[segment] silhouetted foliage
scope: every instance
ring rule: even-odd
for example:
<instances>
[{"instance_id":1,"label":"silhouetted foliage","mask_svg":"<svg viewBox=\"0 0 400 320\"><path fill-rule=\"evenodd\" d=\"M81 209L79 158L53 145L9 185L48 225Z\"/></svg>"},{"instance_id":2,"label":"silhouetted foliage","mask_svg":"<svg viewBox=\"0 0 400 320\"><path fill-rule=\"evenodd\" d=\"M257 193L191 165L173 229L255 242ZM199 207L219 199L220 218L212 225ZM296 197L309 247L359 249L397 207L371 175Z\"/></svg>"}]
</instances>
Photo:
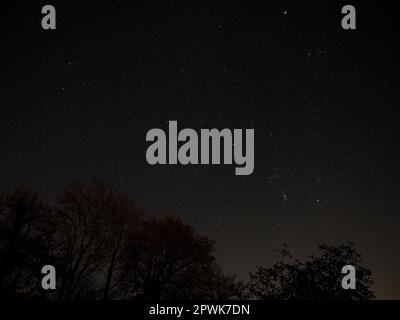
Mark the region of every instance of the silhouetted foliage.
<instances>
[{"instance_id":1,"label":"silhouetted foliage","mask_svg":"<svg viewBox=\"0 0 400 320\"><path fill-rule=\"evenodd\" d=\"M281 255L281 261L268 268L258 267L256 273L250 275L249 291L251 296L258 299L267 300L364 300L376 298L370 288L373 284L370 271L361 265L360 255L354 249L352 243L335 246L331 246L324 244L319 246L320 255L316 256L312 255L305 261L293 260L285 244L284 249L276 251ZM343 290L341 282L344 275L341 272L343 265L352 265L356 270L356 277L357 281L355 290Z\"/></svg>"},{"instance_id":2,"label":"silhouetted foliage","mask_svg":"<svg viewBox=\"0 0 400 320\"><path fill-rule=\"evenodd\" d=\"M270 268L259 267L247 285L234 276L224 274L215 260L214 242L208 238L200 235L189 225L174 217L146 218L128 195L116 191L104 181L97 180L87 184L77 181L67 184L52 206L43 205L37 194L21 187L10 193L0 195L0 297L11 299L60 299L64 300L83 299L130 299L153 300L206 299L218 300L251 298L260 299L309 299L313 300L330 299L345 299L360 300L373 298L371 272L361 265L360 257L351 244L336 246L321 245L319 256L311 256L305 261L293 260L286 247L278 251L282 259ZM57 290L41 290L41 268L48 264L55 265L57 272ZM357 290L343 290L341 286L341 268L348 264L354 265L357 273Z\"/></svg>"},{"instance_id":3,"label":"silhouetted foliage","mask_svg":"<svg viewBox=\"0 0 400 320\"><path fill-rule=\"evenodd\" d=\"M199 235L190 226L183 223L179 218L169 217L150 219L143 222L139 232L132 234L130 241L131 245L128 252L130 263L127 269L132 270L129 282L131 286L128 296L132 298L147 299L212 299L222 295L225 299L237 294L239 290L233 278L225 278L216 264L214 256L214 242L207 238Z\"/></svg>"}]
</instances>

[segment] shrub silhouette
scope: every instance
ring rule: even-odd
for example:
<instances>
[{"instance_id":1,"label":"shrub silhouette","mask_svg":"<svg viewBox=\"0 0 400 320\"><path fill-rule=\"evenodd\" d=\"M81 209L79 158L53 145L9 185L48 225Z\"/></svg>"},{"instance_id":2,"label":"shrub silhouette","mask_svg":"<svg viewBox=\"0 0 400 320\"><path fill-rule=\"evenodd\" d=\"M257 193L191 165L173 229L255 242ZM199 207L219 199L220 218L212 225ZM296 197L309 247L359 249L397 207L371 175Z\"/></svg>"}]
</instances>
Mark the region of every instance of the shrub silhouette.
<instances>
[{"instance_id":1,"label":"shrub silhouette","mask_svg":"<svg viewBox=\"0 0 400 320\"><path fill-rule=\"evenodd\" d=\"M281 261L268 268L258 267L256 272L250 275L249 292L251 297L264 300L366 300L375 298L371 288L373 284L370 270L362 266L360 255L354 249L352 243L336 246L332 246L324 244L319 246L320 255L316 256L312 255L305 261L294 260L288 250L286 244L282 249L277 251L281 256ZM344 265L352 265L356 270L356 290L345 290L342 288L341 281L344 275L340 273Z\"/></svg>"}]
</instances>

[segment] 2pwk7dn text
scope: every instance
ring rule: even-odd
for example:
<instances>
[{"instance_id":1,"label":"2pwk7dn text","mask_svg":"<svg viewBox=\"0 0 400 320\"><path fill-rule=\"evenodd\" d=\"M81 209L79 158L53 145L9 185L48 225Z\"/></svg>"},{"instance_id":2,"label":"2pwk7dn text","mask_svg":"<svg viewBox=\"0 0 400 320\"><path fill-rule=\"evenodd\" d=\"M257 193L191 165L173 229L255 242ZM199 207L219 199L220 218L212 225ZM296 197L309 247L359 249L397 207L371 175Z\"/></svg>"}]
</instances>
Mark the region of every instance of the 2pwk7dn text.
<instances>
[{"instance_id":1,"label":"2pwk7dn text","mask_svg":"<svg viewBox=\"0 0 400 320\"><path fill-rule=\"evenodd\" d=\"M198 165L214 164L215 165L224 164L228 165L232 164L236 164L235 175L249 175L253 173L254 169L254 129L245 129L245 137L243 137L243 129L200 129L200 135L194 129L186 128L178 131L178 125L177 121L168 121L168 133L161 129L155 128L148 131L146 137L146 142L154 142L147 148L146 155L146 160L151 165L163 165L167 164L174 165L178 164L185 165L191 164ZM223 150L223 161L221 161L221 146ZM223 139L223 144L220 143Z\"/></svg>"}]
</instances>

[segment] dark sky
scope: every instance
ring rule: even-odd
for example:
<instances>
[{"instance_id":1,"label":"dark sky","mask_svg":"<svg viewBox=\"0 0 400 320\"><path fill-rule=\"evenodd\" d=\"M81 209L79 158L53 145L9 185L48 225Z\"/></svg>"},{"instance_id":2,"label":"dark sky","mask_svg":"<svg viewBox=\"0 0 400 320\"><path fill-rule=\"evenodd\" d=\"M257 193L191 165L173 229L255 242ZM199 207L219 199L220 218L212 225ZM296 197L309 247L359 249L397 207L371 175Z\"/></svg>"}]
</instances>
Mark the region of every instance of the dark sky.
<instances>
[{"instance_id":1,"label":"dark sky","mask_svg":"<svg viewBox=\"0 0 400 320\"><path fill-rule=\"evenodd\" d=\"M295 255L301 257L313 253L318 244L354 241L367 266L372 269L378 298L400 298L400 213L399 118L400 86L399 71L400 43L399 39L400 9L398 1L350 2L357 8L357 30L345 31L341 28L341 9L348 1L260 1L181 1L14 1L1 1L0 138L0 189L9 190L15 185L25 184L42 193L50 201L64 184L74 178L102 177L118 188L132 193L149 215L172 214L179 215L199 232L216 240L218 260L227 272L236 272L244 279L256 265L268 265L278 260L273 250L286 242ZM235 176L233 166L149 166L145 159L147 130L158 127L167 130L168 120L177 120L179 128L255 128L255 172L249 176ZM52 3L57 9L57 31L46 31L41 28L41 6Z\"/></svg>"}]
</instances>

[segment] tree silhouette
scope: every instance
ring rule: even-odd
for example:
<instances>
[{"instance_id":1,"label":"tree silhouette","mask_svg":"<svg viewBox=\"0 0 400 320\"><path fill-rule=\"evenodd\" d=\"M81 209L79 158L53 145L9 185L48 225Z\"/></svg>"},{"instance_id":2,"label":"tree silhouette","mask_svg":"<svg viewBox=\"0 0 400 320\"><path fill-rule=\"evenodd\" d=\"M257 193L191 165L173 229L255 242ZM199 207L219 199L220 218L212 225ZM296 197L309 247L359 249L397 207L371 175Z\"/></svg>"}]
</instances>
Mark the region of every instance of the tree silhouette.
<instances>
[{"instance_id":1,"label":"tree silhouette","mask_svg":"<svg viewBox=\"0 0 400 320\"><path fill-rule=\"evenodd\" d=\"M113 290L118 286L117 282L119 269L121 264L123 248L126 242L128 233L136 228L140 215L134 204L128 197L114 192L112 187L100 179L88 185L75 181L67 185L57 200L57 215L59 228L57 234L61 272L61 286L59 292L59 299L99 298L108 299Z\"/></svg>"},{"instance_id":2,"label":"tree silhouette","mask_svg":"<svg viewBox=\"0 0 400 320\"><path fill-rule=\"evenodd\" d=\"M27 296L34 297L39 297L40 293L40 271L43 265L50 261L50 248L52 228L49 208L41 203L38 194L21 187L16 189L8 195L4 195L0 197L0 296L5 297L23 298Z\"/></svg>"},{"instance_id":3,"label":"tree silhouette","mask_svg":"<svg viewBox=\"0 0 400 320\"><path fill-rule=\"evenodd\" d=\"M142 216L142 212L137 209L135 205L126 195L119 194L115 196L112 210L110 210L105 218L106 219L105 234L107 238L108 247L107 250L108 254L106 260L106 278L103 293L103 299L106 300L110 298L110 296L119 297L119 292L122 285L123 287L126 276L124 266L126 262L127 255L126 254L129 243L129 235L135 232L139 227Z\"/></svg>"},{"instance_id":4,"label":"tree silhouette","mask_svg":"<svg viewBox=\"0 0 400 320\"><path fill-rule=\"evenodd\" d=\"M319 246L320 256L311 255L304 263L297 260L285 262L288 260L293 260L285 244L284 249L276 251L281 255L281 261L268 268L258 267L256 273L250 275L249 291L251 296L258 299L267 300L363 300L376 298L371 289L373 283L370 270L362 266L360 256L354 249L352 243L348 243L337 246L332 246L324 244ZM356 270L356 276L357 282L355 290L344 290L341 285L341 281L344 275L341 272L343 265L352 265Z\"/></svg>"},{"instance_id":5,"label":"tree silhouette","mask_svg":"<svg viewBox=\"0 0 400 320\"><path fill-rule=\"evenodd\" d=\"M197 234L192 227L183 223L179 218L169 217L153 219L143 219L143 214L128 196L117 192L108 184L101 180L96 180L88 184L77 181L67 184L52 208L42 204L36 194L22 188L0 198L0 293L2 297L39 298L68 300L77 299L222 299L237 298L242 296L244 285L233 276L225 275L215 261L214 252L214 242ZM57 272L57 290L49 292L40 289L41 268L47 264L55 265Z\"/></svg>"},{"instance_id":6,"label":"tree silhouette","mask_svg":"<svg viewBox=\"0 0 400 320\"><path fill-rule=\"evenodd\" d=\"M67 184L52 206L42 204L37 194L25 188L18 188L8 194L0 194L0 298L59 299L65 300L82 299L197 300L202 299L239 299L243 298L285 300L299 299L322 300L354 300L373 299L371 272L363 266L360 256L354 249L352 243L336 246L320 245L318 255L312 255L302 262L292 257L286 245L278 251L281 260L268 268L258 267L255 273L250 275L250 282L245 284L234 276L225 274L215 260L214 242L207 237L199 235L192 227L176 217L146 218L128 195L118 192L102 180L96 180L88 184L77 181ZM41 268L47 264L55 265L57 272L57 290L47 292L41 289ZM357 279L356 290L344 290L341 285L342 267L349 264L355 267Z\"/></svg>"},{"instance_id":7,"label":"tree silhouette","mask_svg":"<svg viewBox=\"0 0 400 320\"><path fill-rule=\"evenodd\" d=\"M144 221L139 232L132 235L129 250L129 262L128 269L133 271L130 278L131 290L128 295L132 298L151 300L170 299L174 300L185 299L210 299L215 298L219 295L228 298L234 295L239 295L240 289L240 284L235 282L234 277L224 277L216 263L213 255L214 249L214 242L207 238L199 235L190 226L183 223L179 218L171 217L157 218Z\"/></svg>"}]
</instances>

